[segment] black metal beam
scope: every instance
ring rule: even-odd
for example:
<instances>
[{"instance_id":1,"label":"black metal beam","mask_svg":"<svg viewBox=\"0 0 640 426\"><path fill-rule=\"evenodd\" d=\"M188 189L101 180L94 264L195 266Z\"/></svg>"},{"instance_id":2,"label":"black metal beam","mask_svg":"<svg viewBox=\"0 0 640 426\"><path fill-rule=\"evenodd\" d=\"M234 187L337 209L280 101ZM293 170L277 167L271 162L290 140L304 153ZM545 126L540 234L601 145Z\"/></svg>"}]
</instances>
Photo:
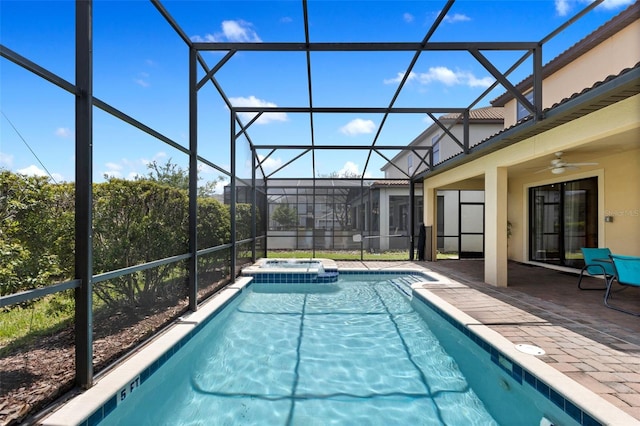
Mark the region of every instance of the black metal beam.
<instances>
[{"instance_id":1,"label":"black metal beam","mask_svg":"<svg viewBox=\"0 0 640 426\"><path fill-rule=\"evenodd\" d=\"M410 229L409 260L413 261L415 257L414 252L415 243L414 245L415 230L415 199L414 201L415 193L415 182L411 179L409 187L410 221Z\"/></svg>"},{"instance_id":2,"label":"black metal beam","mask_svg":"<svg viewBox=\"0 0 640 426\"><path fill-rule=\"evenodd\" d=\"M408 178L410 177L408 174L397 165L380 152L378 151L379 147L374 147L373 150L375 152L379 155L385 160L392 166L394 167Z\"/></svg>"},{"instance_id":3,"label":"black metal beam","mask_svg":"<svg viewBox=\"0 0 640 426\"><path fill-rule=\"evenodd\" d=\"M232 109L230 112L230 193L230 237L231 248L230 259L230 267L231 283L235 282L237 254L237 237L236 233L237 229L236 224L236 184L237 180L236 171L236 132L235 127L237 118L235 113Z\"/></svg>"},{"instance_id":4,"label":"black metal beam","mask_svg":"<svg viewBox=\"0 0 640 426\"><path fill-rule=\"evenodd\" d=\"M28 70L40 77L73 94L75 94L76 88L73 84L44 68L40 66L14 51L5 46L0 43L0 56L3 57Z\"/></svg>"},{"instance_id":5,"label":"black metal beam","mask_svg":"<svg viewBox=\"0 0 640 426\"><path fill-rule=\"evenodd\" d=\"M594 0L579 12L561 25L542 39L539 44L543 45L544 44L560 33L565 29L583 16L590 11L605 1L603 0Z\"/></svg>"},{"instance_id":6,"label":"black metal beam","mask_svg":"<svg viewBox=\"0 0 640 426\"><path fill-rule=\"evenodd\" d=\"M76 49L75 53L76 63L75 71L76 77L75 120L75 279L80 281L80 286L75 289L75 361L76 365L75 378L76 384L84 389L93 385L93 352L92 273L93 254L92 247L92 184L93 104L92 6L92 0L76 1Z\"/></svg>"},{"instance_id":7,"label":"black metal beam","mask_svg":"<svg viewBox=\"0 0 640 426\"><path fill-rule=\"evenodd\" d=\"M432 42L424 44L419 42L318 42L314 43L290 42L194 42L193 47L200 51L256 51L303 52L307 51L316 52L342 52L346 51L355 52L359 51L363 52L380 51L378 52L401 51L462 51L474 49L483 50L529 50L535 48L538 42L523 42Z\"/></svg>"},{"instance_id":8,"label":"black metal beam","mask_svg":"<svg viewBox=\"0 0 640 426\"><path fill-rule=\"evenodd\" d=\"M364 145L360 146L354 145L315 145L313 148L309 145L282 145L266 144L264 145L254 145L256 149L271 149L275 150L280 149L293 149L308 150L312 148L319 150L369 150L373 148L384 150L410 150L415 148L405 145L384 145L378 146Z\"/></svg>"},{"instance_id":9,"label":"black metal beam","mask_svg":"<svg viewBox=\"0 0 640 426\"><path fill-rule=\"evenodd\" d=\"M448 0L446 5L439 13L436 19L425 36L420 44L421 49L416 50L413 57L402 78L393 96L389 103L388 108L392 108L395 103L420 56L422 50L447 14L454 2L454 0ZM390 112L385 112L379 125L371 145L376 145ZM372 151L369 151L363 170L363 178L366 173L371 156Z\"/></svg>"},{"instance_id":10,"label":"black metal beam","mask_svg":"<svg viewBox=\"0 0 640 426\"><path fill-rule=\"evenodd\" d=\"M175 20L164 7L159 0L151 0L151 2L165 19L174 30L182 39L187 46L192 47L192 42L185 32L178 24Z\"/></svg>"},{"instance_id":11,"label":"black metal beam","mask_svg":"<svg viewBox=\"0 0 640 426\"><path fill-rule=\"evenodd\" d=\"M197 62L197 51L191 47L189 50L189 79L188 83L189 103L189 186L188 190L189 202L189 219L188 226L189 234L188 239L189 252L191 256L189 260L188 288L189 310L196 311L198 306L197 299L198 287L197 224L198 220L197 215L198 205L197 201L198 169L198 99Z\"/></svg>"},{"instance_id":12,"label":"black metal beam","mask_svg":"<svg viewBox=\"0 0 640 426\"><path fill-rule=\"evenodd\" d=\"M533 113L536 120L543 120L543 92L542 83L543 79L542 74L542 44L540 44L538 48L534 49L533 60L533 104L535 109Z\"/></svg>"},{"instance_id":13,"label":"black metal beam","mask_svg":"<svg viewBox=\"0 0 640 426\"><path fill-rule=\"evenodd\" d=\"M513 96L517 98L520 103L531 113L535 113L535 108L517 88L507 80L505 76L477 49L474 49L469 51L475 59L490 72L494 78L500 82ZM537 44L531 50L538 48Z\"/></svg>"},{"instance_id":14,"label":"black metal beam","mask_svg":"<svg viewBox=\"0 0 640 426\"><path fill-rule=\"evenodd\" d=\"M74 288L79 288L82 280L76 279L69 281L55 284L45 287L28 290L0 297L0 308L43 297L55 293Z\"/></svg>"},{"instance_id":15,"label":"black metal beam","mask_svg":"<svg viewBox=\"0 0 640 426\"><path fill-rule=\"evenodd\" d=\"M427 159L432 159L431 154L433 151L433 146L430 146L428 150L426 151L424 155L420 155L417 151L417 149L411 149L411 153L412 151L420 160L420 161L417 166L416 164L415 170L412 174L411 177L415 176L417 174L417 170L421 167L420 166L424 164L426 168L430 170L433 166L432 163L428 162Z\"/></svg>"},{"instance_id":16,"label":"black metal beam","mask_svg":"<svg viewBox=\"0 0 640 426\"><path fill-rule=\"evenodd\" d=\"M267 176L268 179L270 177L298 159L312 150L310 147L307 147L306 150L287 162ZM317 149L317 146L316 148L313 149Z\"/></svg>"},{"instance_id":17,"label":"black metal beam","mask_svg":"<svg viewBox=\"0 0 640 426\"><path fill-rule=\"evenodd\" d=\"M130 116L101 100L94 97L93 100L93 105L98 108L127 123L174 148L188 155L189 150L178 143Z\"/></svg>"},{"instance_id":18,"label":"black metal beam","mask_svg":"<svg viewBox=\"0 0 640 426\"><path fill-rule=\"evenodd\" d=\"M390 113L411 114L440 113L462 113L468 108L436 107L427 108L423 107L268 107L248 106L244 107L240 106L228 106L237 113L256 113L260 112L265 113L334 113L357 113L380 114Z\"/></svg>"},{"instance_id":19,"label":"black metal beam","mask_svg":"<svg viewBox=\"0 0 640 426\"><path fill-rule=\"evenodd\" d=\"M229 61L236 51L230 51L212 68L208 71L206 75L198 82L196 86L198 90L208 81L212 78L217 71Z\"/></svg>"},{"instance_id":20,"label":"black metal beam","mask_svg":"<svg viewBox=\"0 0 640 426\"><path fill-rule=\"evenodd\" d=\"M251 205L251 219L252 221L251 226L252 248L252 261L256 263L256 242L257 232L256 203L257 199L256 192L256 169L258 165L258 157L256 152L253 149L251 154L253 167L252 166L251 187L252 191L251 192L252 196Z\"/></svg>"},{"instance_id":21,"label":"black metal beam","mask_svg":"<svg viewBox=\"0 0 640 426\"><path fill-rule=\"evenodd\" d=\"M312 70L311 63L311 55L309 50L307 48L306 53L307 79L309 105L312 111L314 106L313 99ZM307 0L302 0L304 24L305 42L306 47L310 45L309 25L308 18L308 11ZM311 147L315 146L315 132L313 111L309 115ZM312 177L315 178L316 174L315 154L315 150L311 152L312 158ZM314 189L315 191L315 184Z\"/></svg>"},{"instance_id":22,"label":"black metal beam","mask_svg":"<svg viewBox=\"0 0 640 426\"><path fill-rule=\"evenodd\" d=\"M182 260L187 260L193 256L189 253L186 254L178 255L141 264L127 267L99 274L93 276L92 281L93 284L117 278L121 276L158 267L164 265L178 262Z\"/></svg>"}]
</instances>

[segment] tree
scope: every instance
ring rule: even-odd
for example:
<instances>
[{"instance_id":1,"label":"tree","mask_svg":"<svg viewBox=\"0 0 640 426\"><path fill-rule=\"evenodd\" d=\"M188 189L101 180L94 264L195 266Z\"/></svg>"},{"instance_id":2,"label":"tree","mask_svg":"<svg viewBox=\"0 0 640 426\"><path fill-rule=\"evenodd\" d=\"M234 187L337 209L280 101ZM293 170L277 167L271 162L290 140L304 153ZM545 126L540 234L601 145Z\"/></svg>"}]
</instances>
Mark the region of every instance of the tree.
<instances>
[{"instance_id":1,"label":"tree","mask_svg":"<svg viewBox=\"0 0 640 426\"><path fill-rule=\"evenodd\" d=\"M289 229L294 227L298 224L298 219L297 210L293 208L288 204L279 204L274 210L271 216L271 219L278 223L283 229Z\"/></svg>"},{"instance_id":2,"label":"tree","mask_svg":"<svg viewBox=\"0 0 640 426\"><path fill-rule=\"evenodd\" d=\"M161 165L155 160L147 164L147 168L149 171L147 175L143 177L140 177L136 180L149 180L180 189L187 190L189 189L189 172L178 165L172 162L170 157L167 162Z\"/></svg>"},{"instance_id":3,"label":"tree","mask_svg":"<svg viewBox=\"0 0 640 426\"><path fill-rule=\"evenodd\" d=\"M137 180L149 180L175 188L185 190L189 190L189 171L172 162L171 157L165 164L159 164L155 160L147 164L147 168L149 171L146 176L138 177ZM198 197L213 197L216 189L224 180L223 176L218 176L212 180L208 180L204 185L198 185ZM198 182L202 181L202 177L198 176Z\"/></svg>"}]
</instances>

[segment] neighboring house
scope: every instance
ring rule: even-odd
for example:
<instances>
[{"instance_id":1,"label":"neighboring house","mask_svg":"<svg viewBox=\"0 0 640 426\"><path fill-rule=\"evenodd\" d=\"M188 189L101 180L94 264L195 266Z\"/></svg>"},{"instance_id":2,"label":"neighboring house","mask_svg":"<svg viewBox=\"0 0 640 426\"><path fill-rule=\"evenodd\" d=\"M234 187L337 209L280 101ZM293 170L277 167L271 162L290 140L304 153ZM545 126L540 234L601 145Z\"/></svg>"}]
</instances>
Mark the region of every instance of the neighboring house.
<instances>
[{"instance_id":1,"label":"neighboring house","mask_svg":"<svg viewBox=\"0 0 640 426\"><path fill-rule=\"evenodd\" d=\"M504 108L505 129L474 147L469 154L462 153L421 174L424 187L425 225L437 225L438 195L440 190L473 189L484 191L484 222L485 282L500 286L507 286L507 259L559 269L574 270L582 265L580 247L608 247L615 253L640 256L640 3L636 2L624 11L547 64L542 69L542 116L537 119L530 114L519 115L523 110L510 92L493 100L492 105ZM515 87L526 96L531 92L533 77L529 77ZM430 244L437 244L435 235ZM572 167L566 163L580 163Z\"/></svg>"},{"instance_id":2,"label":"neighboring house","mask_svg":"<svg viewBox=\"0 0 640 426\"><path fill-rule=\"evenodd\" d=\"M464 129L462 118L460 114L452 113L440 116L438 120L455 138L455 140L436 123L432 124L412 141L408 146L412 150L404 150L381 168L385 175L385 179L407 179L428 169L432 159L435 165L464 151L460 145L463 141ZM485 107L469 111L469 138L470 146L499 132L504 128L503 107ZM433 151L432 157L429 151Z\"/></svg>"},{"instance_id":3,"label":"neighboring house","mask_svg":"<svg viewBox=\"0 0 640 426\"><path fill-rule=\"evenodd\" d=\"M267 233L267 244L270 249L323 250L357 250L362 248L369 252L382 252L390 250L409 250L411 230L410 200L408 186L408 181L390 180L376 180L354 181L300 179L290 180L283 179L271 181L267 193L268 226ZM276 210L283 208L293 212L293 218L286 227L274 219ZM414 217L422 217L421 185L416 185L415 210Z\"/></svg>"},{"instance_id":4,"label":"neighboring house","mask_svg":"<svg viewBox=\"0 0 640 426\"><path fill-rule=\"evenodd\" d=\"M482 191L459 189L447 191L443 190L438 191L438 207L435 225L432 230L435 239L435 248L442 253L454 253L461 257L481 257L483 253L483 243L481 235L483 227L482 203L484 200ZM428 170L432 160L435 165L464 152L460 144L464 136L464 127L460 114L451 113L439 117L439 122L454 136L455 140L436 123L432 124L409 144L410 150L404 150L381 168L387 179L406 179ZM485 107L469 111L469 147L473 146L504 129L504 115L502 107ZM396 235L405 227L396 228L396 217L402 218L402 213L392 209L381 212L381 226L388 222L389 226L381 230L381 234ZM405 180L403 185L393 184L393 194L388 190L381 191L381 200L388 193L398 201L402 200L401 196L409 198L409 181ZM460 217L467 217L464 228L461 229ZM386 220L386 212L396 215ZM398 202L387 202L388 206L398 205ZM422 214L416 221L422 224ZM381 249L386 248L382 239Z\"/></svg>"}]
</instances>

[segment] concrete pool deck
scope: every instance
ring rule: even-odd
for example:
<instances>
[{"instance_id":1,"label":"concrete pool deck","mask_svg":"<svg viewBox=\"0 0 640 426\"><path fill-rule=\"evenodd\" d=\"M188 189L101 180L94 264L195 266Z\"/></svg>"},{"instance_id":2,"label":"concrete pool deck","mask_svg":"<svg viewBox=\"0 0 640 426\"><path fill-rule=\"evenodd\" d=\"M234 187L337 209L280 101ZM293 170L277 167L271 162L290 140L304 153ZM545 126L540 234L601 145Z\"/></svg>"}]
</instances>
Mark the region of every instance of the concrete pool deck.
<instances>
[{"instance_id":1,"label":"concrete pool deck","mask_svg":"<svg viewBox=\"0 0 640 426\"><path fill-rule=\"evenodd\" d=\"M513 262L509 263L509 287L497 288L483 282L483 262L479 260L448 260L434 262L337 261L339 268L383 269L388 268L418 268L438 273L451 279L451 284L436 283L425 286L428 290L516 344L531 344L543 348L546 353L538 359L574 380L640 421L640 318L606 308L603 304L604 291L585 291L577 289L577 275ZM613 301L640 312L640 291L630 289L615 295ZM585 286L602 286L603 279L588 278L583 281Z\"/></svg>"}]
</instances>

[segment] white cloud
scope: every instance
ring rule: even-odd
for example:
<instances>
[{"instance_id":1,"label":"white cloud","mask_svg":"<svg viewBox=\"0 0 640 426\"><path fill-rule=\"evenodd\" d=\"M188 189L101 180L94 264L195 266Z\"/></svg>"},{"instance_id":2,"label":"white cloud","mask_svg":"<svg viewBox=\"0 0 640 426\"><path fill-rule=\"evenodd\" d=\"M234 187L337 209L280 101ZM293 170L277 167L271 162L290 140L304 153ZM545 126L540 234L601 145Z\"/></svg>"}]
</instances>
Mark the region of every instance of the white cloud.
<instances>
[{"instance_id":1,"label":"white cloud","mask_svg":"<svg viewBox=\"0 0 640 426\"><path fill-rule=\"evenodd\" d=\"M225 178L219 182L216 186L214 190L214 193L217 194L223 194L224 192L224 188L229 185L231 183L229 178Z\"/></svg>"},{"instance_id":2,"label":"white cloud","mask_svg":"<svg viewBox=\"0 0 640 426\"><path fill-rule=\"evenodd\" d=\"M360 177L362 174L359 169L359 165L351 161L347 161L343 166L337 173L338 176L345 177L356 177L356 176ZM366 172L364 176L366 179L371 177L370 173Z\"/></svg>"},{"instance_id":3,"label":"white cloud","mask_svg":"<svg viewBox=\"0 0 640 426\"><path fill-rule=\"evenodd\" d=\"M556 13L560 16L565 16L569 14L575 4L589 4L594 0L555 0L555 5ZM618 8L625 7L633 3L636 0L606 0L596 7L600 8L609 9L609 10Z\"/></svg>"},{"instance_id":4,"label":"white cloud","mask_svg":"<svg viewBox=\"0 0 640 426\"><path fill-rule=\"evenodd\" d=\"M280 158L273 158L271 157L267 158L263 163L263 161L265 157L264 155L258 155L258 159L262 164L263 169L267 172L273 171L278 169L278 168L282 166L283 162ZM250 167L252 167L251 164Z\"/></svg>"},{"instance_id":5,"label":"white cloud","mask_svg":"<svg viewBox=\"0 0 640 426\"><path fill-rule=\"evenodd\" d=\"M212 34L208 33L203 37L199 35L195 35L190 38L194 42L220 42L224 41L235 42L262 42L256 31L253 28L253 24L242 20L226 20L221 23L221 30L223 31Z\"/></svg>"},{"instance_id":6,"label":"white cloud","mask_svg":"<svg viewBox=\"0 0 640 426\"><path fill-rule=\"evenodd\" d=\"M60 127L55 130L54 134L59 137L64 138L68 138L72 136L72 131L68 128L64 127Z\"/></svg>"},{"instance_id":7,"label":"white cloud","mask_svg":"<svg viewBox=\"0 0 640 426\"><path fill-rule=\"evenodd\" d=\"M213 174L218 173L217 170L210 166L206 164L202 163L198 163L198 167L197 165L199 175L200 174Z\"/></svg>"},{"instance_id":8,"label":"white cloud","mask_svg":"<svg viewBox=\"0 0 640 426\"><path fill-rule=\"evenodd\" d=\"M570 5L568 0L555 0L555 7L556 11L559 16L566 16L568 13L570 9Z\"/></svg>"},{"instance_id":9,"label":"white cloud","mask_svg":"<svg viewBox=\"0 0 640 426\"><path fill-rule=\"evenodd\" d=\"M234 107L278 107L275 103L259 99L252 95L249 97L230 97L229 100ZM257 124L267 124L274 121L288 121L287 113L264 113L254 122ZM257 113L239 113L240 117L245 121L250 121Z\"/></svg>"},{"instance_id":10,"label":"white cloud","mask_svg":"<svg viewBox=\"0 0 640 426\"><path fill-rule=\"evenodd\" d=\"M446 67L438 66L440 67L431 67L427 73L419 73L419 81L424 84L428 84L434 81L440 82L448 86L452 86L460 83L459 77L455 72L451 70Z\"/></svg>"},{"instance_id":11,"label":"white cloud","mask_svg":"<svg viewBox=\"0 0 640 426\"><path fill-rule=\"evenodd\" d=\"M606 9L614 9L620 7L624 7L633 3L636 0L606 0L598 7L602 7Z\"/></svg>"},{"instance_id":12,"label":"white cloud","mask_svg":"<svg viewBox=\"0 0 640 426\"><path fill-rule=\"evenodd\" d=\"M400 83L402 80L405 74L405 72L398 72L396 76L396 77L389 79L384 79L383 82L385 84L391 84ZM408 79L407 77L407 82L410 81L414 80L417 76L417 74L413 72L410 72Z\"/></svg>"},{"instance_id":13,"label":"white cloud","mask_svg":"<svg viewBox=\"0 0 640 426\"><path fill-rule=\"evenodd\" d=\"M109 177L118 178L134 179L137 177L147 175L148 171L147 165L156 160L162 165L167 155L164 151L159 151L150 159L142 158L131 160L127 158L122 158L118 161L105 162L104 169L101 173L101 175Z\"/></svg>"},{"instance_id":14,"label":"white cloud","mask_svg":"<svg viewBox=\"0 0 640 426\"><path fill-rule=\"evenodd\" d=\"M104 165L110 170L118 171L122 170L123 166L112 162L109 162Z\"/></svg>"},{"instance_id":15,"label":"white cloud","mask_svg":"<svg viewBox=\"0 0 640 426\"><path fill-rule=\"evenodd\" d=\"M412 14L408 13L404 13L403 16L403 20L408 23L410 23L414 21L414 16Z\"/></svg>"},{"instance_id":16,"label":"white cloud","mask_svg":"<svg viewBox=\"0 0 640 426\"><path fill-rule=\"evenodd\" d=\"M461 72L460 75L461 77L466 83L469 87L489 87L495 80L493 77L487 76L479 79L469 72Z\"/></svg>"},{"instance_id":17,"label":"white cloud","mask_svg":"<svg viewBox=\"0 0 640 426\"><path fill-rule=\"evenodd\" d=\"M435 82L443 83L447 86L464 85L471 87L489 87L495 80L491 77L487 77L479 78L469 71L454 71L444 66L430 67L427 73L416 73L412 72L407 81L417 80L421 84L425 85ZM395 83L400 81L404 74L400 72L394 79L388 79L384 80L384 84Z\"/></svg>"},{"instance_id":18,"label":"white cloud","mask_svg":"<svg viewBox=\"0 0 640 426\"><path fill-rule=\"evenodd\" d=\"M17 170L17 173L29 176L36 176L49 177L48 173L44 170L33 164L25 168ZM52 173L51 176L56 182L60 182L64 180L63 176L58 173Z\"/></svg>"},{"instance_id":19,"label":"white cloud","mask_svg":"<svg viewBox=\"0 0 640 426\"><path fill-rule=\"evenodd\" d=\"M31 165L27 167L16 171L20 174L31 176L48 176L46 172L35 165Z\"/></svg>"},{"instance_id":20,"label":"white cloud","mask_svg":"<svg viewBox=\"0 0 640 426\"><path fill-rule=\"evenodd\" d=\"M144 88L146 88L150 86L149 79L150 75L148 73L144 72L140 72L136 78L134 78L134 82L140 86Z\"/></svg>"},{"instance_id":21,"label":"white cloud","mask_svg":"<svg viewBox=\"0 0 640 426\"><path fill-rule=\"evenodd\" d=\"M360 176L359 166L351 161L347 161L342 168L337 173L341 176L356 175Z\"/></svg>"},{"instance_id":22,"label":"white cloud","mask_svg":"<svg viewBox=\"0 0 640 426\"><path fill-rule=\"evenodd\" d=\"M110 162L105 164L106 169L107 170L103 172L103 176L104 175L111 178L121 178L122 176L122 171L124 167L121 165L116 163Z\"/></svg>"},{"instance_id":23,"label":"white cloud","mask_svg":"<svg viewBox=\"0 0 640 426\"><path fill-rule=\"evenodd\" d=\"M290 17L286 16L287 17L282 17L280 20L281 23L285 23L285 24L294 22L292 21L294 20Z\"/></svg>"},{"instance_id":24,"label":"white cloud","mask_svg":"<svg viewBox=\"0 0 640 426\"><path fill-rule=\"evenodd\" d=\"M466 15L462 14L456 13L452 15L447 14L444 18L443 21L447 23L453 23L469 21L472 19Z\"/></svg>"},{"instance_id":25,"label":"white cloud","mask_svg":"<svg viewBox=\"0 0 640 426\"><path fill-rule=\"evenodd\" d=\"M13 159L14 159L13 155L8 154L1 152L0 153L0 165L4 165L8 167L11 167L13 164Z\"/></svg>"},{"instance_id":26,"label":"white cloud","mask_svg":"<svg viewBox=\"0 0 640 426\"><path fill-rule=\"evenodd\" d=\"M370 134L375 130L376 126L373 121L360 119L359 118L351 121L345 125L340 128L340 132L350 136L354 136L360 134Z\"/></svg>"},{"instance_id":27,"label":"white cloud","mask_svg":"<svg viewBox=\"0 0 640 426\"><path fill-rule=\"evenodd\" d=\"M225 36L229 41L244 42L262 42L253 28L252 24L242 20L235 21L235 20L222 21L222 29Z\"/></svg>"},{"instance_id":28,"label":"white cloud","mask_svg":"<svg viewBox=\"0 0 640 426\"><path fill-rule=\"evenodd\" d=\"M159 162L163 159L167 157L166 153L162 151L158 151L150 160L144 158L140 160L145 167L154 161ZM130 162L128 159L124 159L122 160L124 164L130 166L134 166L135 163Z\"/></svg>"}]
</instances>

